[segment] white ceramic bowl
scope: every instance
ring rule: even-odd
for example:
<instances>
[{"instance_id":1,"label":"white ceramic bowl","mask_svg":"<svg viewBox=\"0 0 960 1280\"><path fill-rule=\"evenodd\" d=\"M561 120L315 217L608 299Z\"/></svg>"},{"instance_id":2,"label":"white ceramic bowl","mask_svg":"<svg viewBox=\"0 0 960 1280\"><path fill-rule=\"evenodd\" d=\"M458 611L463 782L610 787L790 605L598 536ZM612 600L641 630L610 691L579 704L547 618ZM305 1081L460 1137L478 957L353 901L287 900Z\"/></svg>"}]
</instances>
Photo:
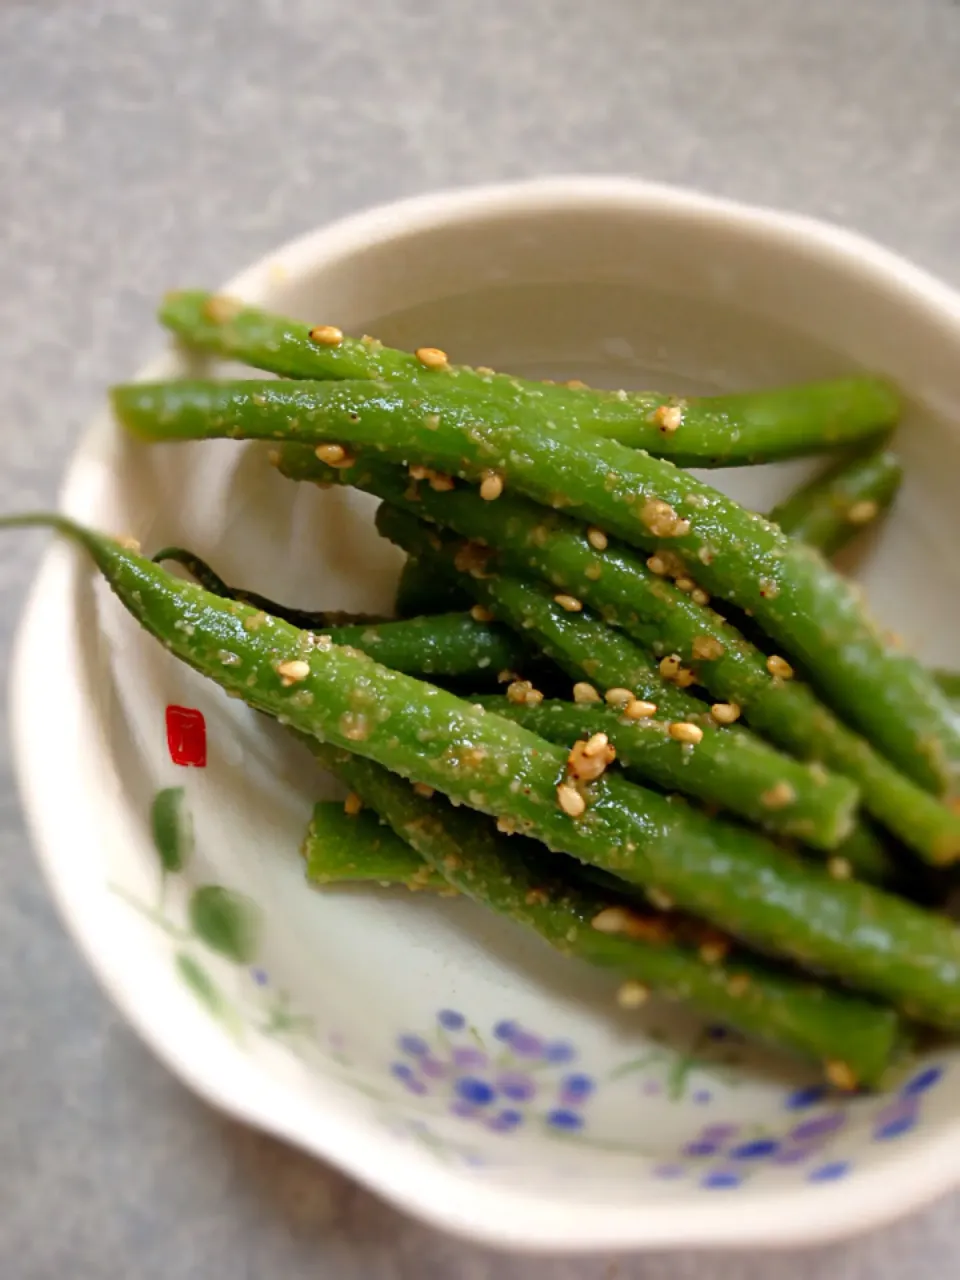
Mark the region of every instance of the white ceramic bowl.
<instances>
[{"instance_id":1,"label":"white ceramic bowl","mask_svg":"<svg viewBox=\"0 0 960 1280\"><path fill-rule=\"evenodd\" d=\"M65 920L111 996L165 1063L213 1104L332 1161L406 1209L438 1225L503 1246L557 1249L809 1243L891 1219L956 1183L960 1169L960 1057L945 1051L920 1064L897 1096L841 1100L720 1032L663 1011L617 1012L609 979L568 962L469 904L387 892L307 891L297 851L311 804L329 785L294 743L168 656L97 586L84 557L59 544L46 556L21 629L11 685L18 771L37 850ZM315 232L262 260L226 288L254 302L408 346L438 344L459 359L539 374L690 390L757 386L869 367L895 377L913 397L900 442L909 475L894 519L870 545L859 569L879 613L932 659L947 662L958 619L956 466L960 439L950 419L960 395L960 299L925 275L863 240L816 223L632 181L568 179L440 194L375 210ZM138 536L148 548L181 541L207 556L227 579L303 605L379 609L388 602L398 556L374 536L368 499L292 487L265 464L262 449L225 444L151 449L126 440L105 416L86 435L69 471L63 506L90 524ZM182 785L196 837L182 870L162 875L147 816L154 793ZM753 503L769 502L800 474L797 466L714 477ZM184 366L168 353L146 372L169 377ZM206 732L206 767L174 762L195 759Z\"/></svg>"}]
</instances>

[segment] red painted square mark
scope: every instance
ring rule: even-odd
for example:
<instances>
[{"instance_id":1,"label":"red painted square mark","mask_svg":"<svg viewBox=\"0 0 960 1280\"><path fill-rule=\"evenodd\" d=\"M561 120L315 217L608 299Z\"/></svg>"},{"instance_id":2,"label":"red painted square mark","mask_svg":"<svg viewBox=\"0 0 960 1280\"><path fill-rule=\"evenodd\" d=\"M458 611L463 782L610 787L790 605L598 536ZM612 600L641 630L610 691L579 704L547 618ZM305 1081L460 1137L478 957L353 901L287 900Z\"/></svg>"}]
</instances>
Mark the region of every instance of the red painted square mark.
<instances>
[{"instance_id":1,"label":"red painted square mark","mask_svg":"<svg viewBox=\"0 0 960 1280\"><path fill-rule=\"evenodd\" d=\"M200 710L169 704L166 709L166 730L168 747L173 763L182 766L205 767L207 750L206 741L206 729L204 717Z\"/></svg>"}]
</instances>

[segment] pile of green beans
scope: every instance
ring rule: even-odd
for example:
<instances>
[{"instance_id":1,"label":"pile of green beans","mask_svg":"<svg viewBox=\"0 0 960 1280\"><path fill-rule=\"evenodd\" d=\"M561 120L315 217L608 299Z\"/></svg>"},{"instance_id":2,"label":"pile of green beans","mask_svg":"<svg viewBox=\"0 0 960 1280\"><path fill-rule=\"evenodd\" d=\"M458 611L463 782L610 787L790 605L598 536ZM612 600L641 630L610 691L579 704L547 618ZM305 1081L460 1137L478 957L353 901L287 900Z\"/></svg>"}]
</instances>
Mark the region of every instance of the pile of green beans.
<instances>
[{"instance_id":1,"label":"pile of green beans","mask_svg":"<svg viewBox=\"0 0 960 1280\"><path fill-rule=\"evenodd\" d=\"M785 1051L819 1063L837 1088L883 1087L921 1027L960 1032L960 930L915 899L929 893L931 870L960 860L960 814L951 802L960 776L960 724L949 679L885 642L853 585L827 562L893 505L902 472L888 439L899 415L899 396L883 379L862 375L798 387L706 397L561 386L455 364L434 347L410 353L261 311L225 297L190 290L166 297L159 318L191 350L242 362L280 378L120 385L111 394L118 422L142 442L258 438L273 442L273 461L291 481L352 486L381 498L376 529L406 552L393 619L293 608L227 582L191 549L163 547L152 558L60 516L9 517L0 524L48 524L85 546L125 608L176 657L294 734L351 790L346 803L318 803L302 847L310 884L364 883L470 897L571 958L612 972L623 1007L636 1007L649 992L678 1001ZM828 454L825 469L763 516L742 507L683 468L741 465Z\"/></svg>"}]
</instances>

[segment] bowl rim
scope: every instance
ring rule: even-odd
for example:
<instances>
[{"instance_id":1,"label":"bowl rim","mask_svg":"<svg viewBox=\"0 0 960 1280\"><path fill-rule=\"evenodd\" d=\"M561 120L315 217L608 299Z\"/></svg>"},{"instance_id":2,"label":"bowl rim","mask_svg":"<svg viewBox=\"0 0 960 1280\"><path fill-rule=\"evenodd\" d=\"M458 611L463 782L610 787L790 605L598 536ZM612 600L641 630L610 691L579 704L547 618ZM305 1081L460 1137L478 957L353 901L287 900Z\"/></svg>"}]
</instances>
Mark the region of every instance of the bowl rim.
<instances>
[{"instance_id":1,"label":"bowl rim","mask_svg":"<svg viewBox=\"0 0 960 1280\"><path fill-rule=\"evenodd\" d=\"M133 997L137 984L123 969L120 950L110 945L63 883L59 864L72 832L65 804L49 805L45 783L53 766L69 768L69 755L56 762L56 747L33 730L35 677L50 642L43 613L76 576L75 556L58 545L45 552L17 630L10 669L10 707L14 770L31 841L62 920L110 999L158 1057L197 1094L222 1111L326 1159L386 1199L432 1225L490 1245L519 1250L569 1252L609 1249L800 1246L841 1238L903 1216L960 1183L960 1118L915 1147L840 1183L768 1191L740 1188L734 1214L724 1198L706 1199L699 1205L665 1199L629 1206L584 1205L576 1214L547 1194L494 1183L435 1163L371 1122L342 1115L332 1081L330 1096L302 1105L282 1083L241 1056L226 1074L206 1055L206 1037L183 1036L178 1020L158 1021ZM801 246L838 270L872 279L883 290L902 292L960 339L960 295L924 270L858 234L812 218L633 178L569 176L451 189L382 204L314 229L271 251L230 280L222 291L257 304L276 287L278 267L291 278L309 270L312 274L369 246L485 215L569 211L693 214L720 227L732 225L788 249ZM82 520L92 515L87 501L93 463L116 427L103 411L77 444L61 489L59 507ZM159 376L163 359L152 361L138 377Z\"/></svg>"}]
</instances>

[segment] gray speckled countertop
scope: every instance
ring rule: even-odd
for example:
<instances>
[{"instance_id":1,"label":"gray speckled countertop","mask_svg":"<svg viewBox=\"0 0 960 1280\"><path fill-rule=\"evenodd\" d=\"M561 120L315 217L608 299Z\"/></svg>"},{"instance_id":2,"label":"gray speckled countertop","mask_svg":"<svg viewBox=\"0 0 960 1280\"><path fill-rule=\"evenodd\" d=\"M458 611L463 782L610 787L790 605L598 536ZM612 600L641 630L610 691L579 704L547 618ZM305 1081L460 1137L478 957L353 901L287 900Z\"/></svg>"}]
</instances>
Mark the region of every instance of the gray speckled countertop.
<instances>
[{"instance_id":1,"label":"gray speckled countertop","mask_svg":"<svg viewBox=\"0 0 960 1280\"><path fill-rule=\"evenodd\" d=\"M479 7L454 0L124 0L47 0L42 4L0 0L0 344L2 509L50 504L71 447L110 379L132 371L158 344L150 313L159 292L175 282L216 282L293 233L366 204L443 185L572 170L632 173L825 215L871 234L960 284L960 5L950 0L488 0ZM551 1261L513 1258L444 1238L402 1217L321 1165L220 1117L200 1103L158 1065L115 1015L76 955L51 908L24 831L3 736L0 789L0 1275L4 1280L319 1277L435 1280L521 1276L536 1280L693 1280L939 1277L955 1273L960 1234L956 1196L912 1220L855 1242L797 1255L692 1254ZM0 640L5 654L40 544L8 538L0 542Z\"/></svg>"}]
</instances>

